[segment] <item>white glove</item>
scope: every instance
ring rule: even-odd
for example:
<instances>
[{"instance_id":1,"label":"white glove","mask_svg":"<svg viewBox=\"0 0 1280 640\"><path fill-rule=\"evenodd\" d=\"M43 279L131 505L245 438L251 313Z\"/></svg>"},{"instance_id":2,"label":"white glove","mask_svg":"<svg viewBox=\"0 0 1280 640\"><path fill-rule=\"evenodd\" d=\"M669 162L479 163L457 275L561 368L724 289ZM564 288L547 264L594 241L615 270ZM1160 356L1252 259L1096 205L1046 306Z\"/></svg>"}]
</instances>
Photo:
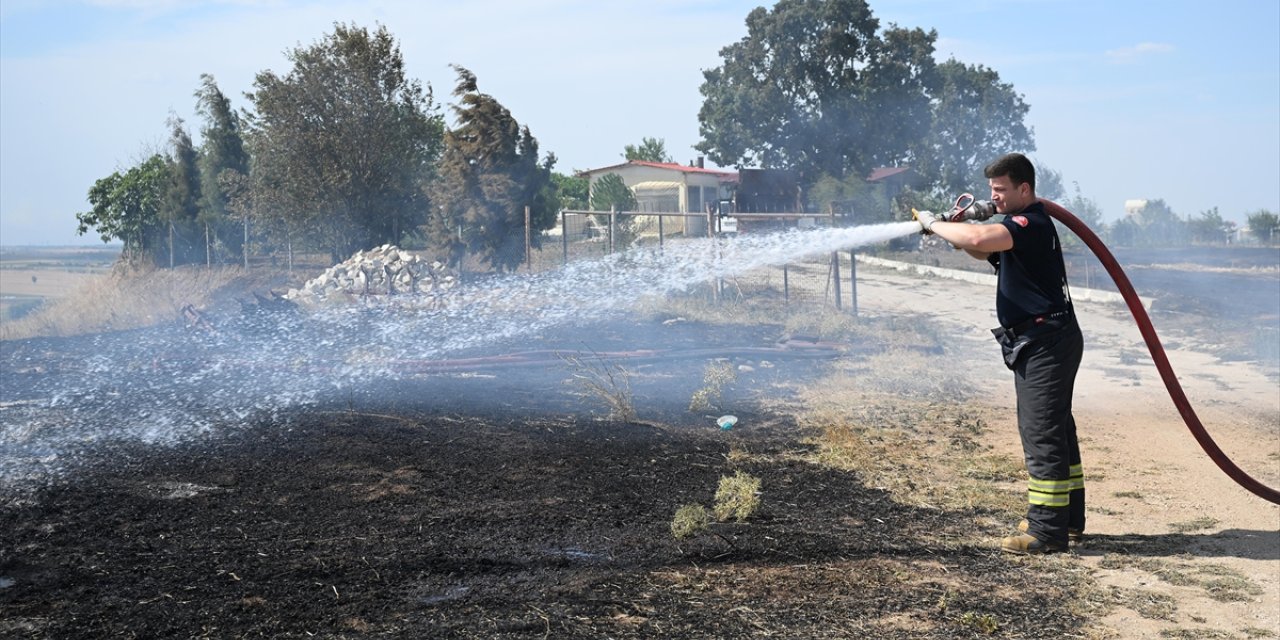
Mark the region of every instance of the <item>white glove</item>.
<instances>
[{"instance_id":1,"label":"white glove","mask_svg":"<svg viewBox=\"0 0 1280 640\"><path fill-rule=\"evenodd\" d=\"M922 235L933 235L931 228L934 223L938 221L938 217L930 211L919 211L912 209L914 219L920 223L922 228Z\"/></svg>"}]
</instances>

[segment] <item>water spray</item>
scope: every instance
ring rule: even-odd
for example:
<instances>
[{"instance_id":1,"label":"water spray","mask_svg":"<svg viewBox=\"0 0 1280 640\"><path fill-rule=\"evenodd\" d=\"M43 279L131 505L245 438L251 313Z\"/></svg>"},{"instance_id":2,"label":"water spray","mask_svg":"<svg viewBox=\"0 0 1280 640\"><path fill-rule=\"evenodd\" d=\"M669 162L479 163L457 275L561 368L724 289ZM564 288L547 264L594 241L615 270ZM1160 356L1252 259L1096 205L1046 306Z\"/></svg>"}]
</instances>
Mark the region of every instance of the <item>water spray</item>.
<instances>
[{"instance_id":1,"label":"water spray","mask_svg":"<svg viewBox=\"0 0 1280 640\"><path fill-rule=\"evenodd\" d=\"M1225 454L1208 433L1192 407L1174 372L1148 315L1127 276L1111 252L1086 224L1062 206L1048 200L1040 199L1047 214L1062 223L1083 240L1104 266L1126 303L1142 335L1157 369L1173 402L1187 427L1205 452L1221 470L1239 485L1271 503L1280 504L1280 491L1265 485L1246 473ZM976 200L971 194L964 194L958 198L952 211L937 219L957 222L972 220L985 220L995 214L994 203Z\"/></svg>"},{"instance_id":2,"label":"water spray","mask_svg":"<svg viewBox=\"0 0 1280 640\"><path fill-rule=\"evenodd\" d=\"M0 385L0 489L41 484L73 468L81 454L105 444L120 442L163 446L219 434L259 421L288 419L289 412L377 389L382 383L447 371L466 371L489 366L543 366L549 355L525 352L500 363L468 357L561 325L579 325L623 316L640 301L688 291L717 278L728 278L762 267L786 265L804 257L884 242L920 231L916 222L900 222L847 228L799 230L723 238L699 238L658 247L640 247L594 259L578 261L553 271L474 279L438 297L411 296L361 299L357 304L332 304L309 313L272 315L209 331L186 333L175 328L106 333L89 339L88 355L68 357L52 366L56 373L42 373L49 357L39 342L3 345L5 362L33 381L26 385ZM828 348L790 344L768 350L769 357L820 357ZM631 352L611 355L631 360L672 354Z\"/></svg>"}]
</instances>

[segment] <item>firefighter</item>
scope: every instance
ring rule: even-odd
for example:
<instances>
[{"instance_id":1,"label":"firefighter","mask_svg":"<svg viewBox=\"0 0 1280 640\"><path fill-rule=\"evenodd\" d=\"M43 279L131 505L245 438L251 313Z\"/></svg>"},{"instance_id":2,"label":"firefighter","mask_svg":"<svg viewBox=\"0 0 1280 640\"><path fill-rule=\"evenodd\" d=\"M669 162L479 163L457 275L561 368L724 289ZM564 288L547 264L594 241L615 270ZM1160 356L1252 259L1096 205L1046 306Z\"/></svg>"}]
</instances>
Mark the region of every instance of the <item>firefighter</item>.
<instances>
[{"instance_id":1,"label":"firefighter","mask_svg":"<svg viewBox=\"0 0 1280 640\"><path fill-rule=\"evenodd\" d=\"M1009 369L1014 372L1018 428L1029 478L1027 514L1016 535L1002 539L1002 550L1022 554L1056 553L1083 541L1085 518L1084 480L1072 406L1073 387L1083 352L1082 335L1071 304L1061 246L1054 225L1036 195L1034 166L1022 153L1001 156L984 169L991 191L991 203L954 212L944 220L928 212L917 212L925 234L935 234L994 267L998 279L996 307L1000 327L993 330ZM994 213L1006 216L993 224L969 224L964 220L982 220Z\"/></svg>"}]
</instances>

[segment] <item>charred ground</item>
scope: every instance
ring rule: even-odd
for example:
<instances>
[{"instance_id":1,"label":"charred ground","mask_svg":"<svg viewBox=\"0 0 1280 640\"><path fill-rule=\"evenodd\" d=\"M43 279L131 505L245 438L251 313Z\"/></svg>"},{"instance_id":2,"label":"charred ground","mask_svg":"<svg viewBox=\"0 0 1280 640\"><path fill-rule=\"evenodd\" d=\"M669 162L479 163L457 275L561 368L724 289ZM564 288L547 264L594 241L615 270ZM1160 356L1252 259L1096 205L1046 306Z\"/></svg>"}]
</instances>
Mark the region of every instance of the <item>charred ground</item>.
<instances>
[{"instance_id":1,"label":"charred ground","mask_svg":"<svg viewBox=\"0 0 1280 640\"><path fill-rule=\"evenodd\" d=\"M1002 557L989 547L956 543L971 536L976 512L909 507L852 473L813 464L811 433L761 407L745 383L725 400L743 420L730 432L686 408L705 361L657 360L634 367L637 401L644 422L617 422L594 417L565 381L572 376L562 367L525 367L410 378L171 448L122 443L92 449L75 475L38 492L6 499L0 510L0 631L11 637L55 638L252 637L622 638L871 637L895 638L1042 637L1080 624L1063 596L1069 587L1031 564ZM674 511L684 503L710 504L719 478L740 469L762 479L762 507L747 523L712 524L714 533L677 541L669 528ZM705 327L615 326L587 346L575 331L543 339L592 350L638 348L656 331L706 347ZM6 368L16 352L44 351L52 362L70 362L92 339L6 346ZM822 360L781 360L751 374L798 382L826 365ZM722 337L721 345L757 345L778 336L778 328L762 327ZM9 374L6 385L27 379Z\"/></svg>"}]
</instances>

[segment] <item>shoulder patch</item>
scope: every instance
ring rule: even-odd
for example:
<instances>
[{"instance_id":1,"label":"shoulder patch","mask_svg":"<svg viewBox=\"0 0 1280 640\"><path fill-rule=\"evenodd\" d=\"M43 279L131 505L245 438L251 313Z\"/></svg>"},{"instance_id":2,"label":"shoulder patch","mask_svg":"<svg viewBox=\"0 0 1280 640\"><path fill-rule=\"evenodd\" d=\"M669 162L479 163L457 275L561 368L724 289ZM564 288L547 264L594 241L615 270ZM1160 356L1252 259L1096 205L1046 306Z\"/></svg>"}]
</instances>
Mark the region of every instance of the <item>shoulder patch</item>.
<instances>
[{"instance_id":1,"label":"shoulder patch","mask_svg":"<svg viewBox=\"0 0 1280 640\"><path fill-rule=\"evenodd\" d=\"M1018 215L1012 217L1011 220L1020 226L1025 228L1029 223L1028 219L1024 216Z\"/></svg>"}]
</instances>

